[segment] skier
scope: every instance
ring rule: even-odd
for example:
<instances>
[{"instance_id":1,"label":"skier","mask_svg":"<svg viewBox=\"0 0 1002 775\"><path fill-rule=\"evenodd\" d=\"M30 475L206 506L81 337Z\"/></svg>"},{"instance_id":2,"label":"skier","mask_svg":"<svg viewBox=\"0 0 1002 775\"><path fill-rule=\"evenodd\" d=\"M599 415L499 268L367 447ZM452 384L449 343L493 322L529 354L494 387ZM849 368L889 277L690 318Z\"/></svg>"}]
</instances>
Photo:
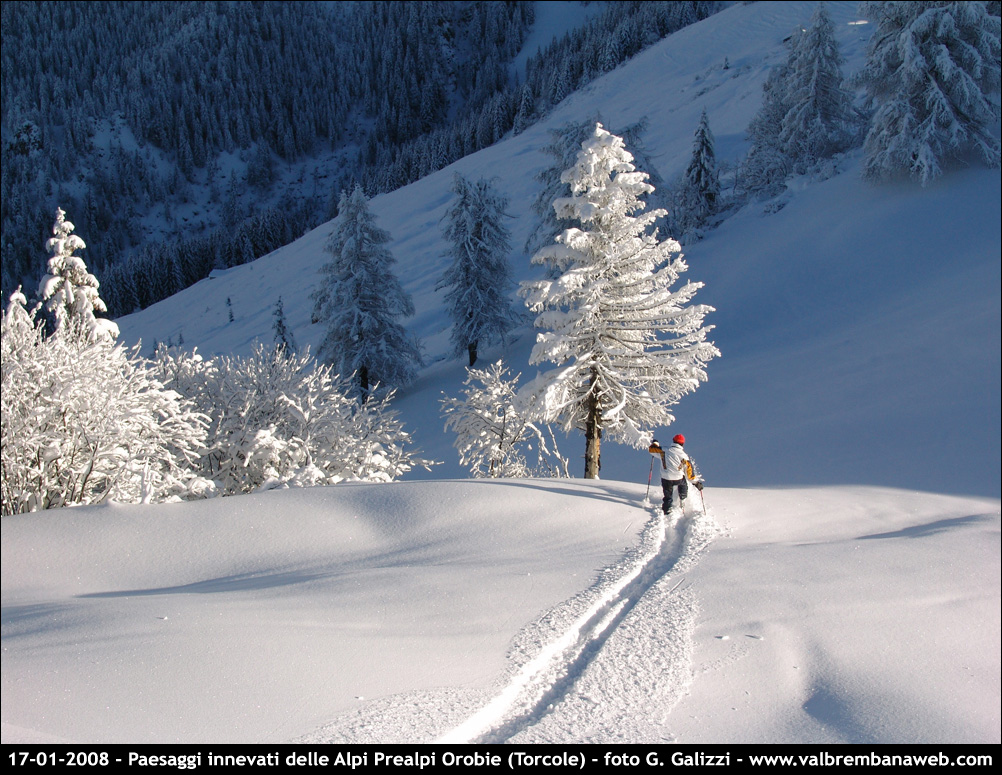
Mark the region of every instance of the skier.
<instances>
[{"instance_id":1,"label":"skier","mask_svg":"<svg viewBox=\"0 0 1002 775\"><path fill-rule=\"evenodd\" d=\"M665 515L669 514L673 501L673 490L677 487L680 506L684 511L684 502L688 493L688 481L692 481L697 490L702 490L703 483L700 477L696 474L691 461L684 449L685 437L681 434L676 434L673 439L673 443L666 451L655 438L649 448L649 452L661 461L661 481L664 495L662 508Z\"/></svg>"}]
</instances>

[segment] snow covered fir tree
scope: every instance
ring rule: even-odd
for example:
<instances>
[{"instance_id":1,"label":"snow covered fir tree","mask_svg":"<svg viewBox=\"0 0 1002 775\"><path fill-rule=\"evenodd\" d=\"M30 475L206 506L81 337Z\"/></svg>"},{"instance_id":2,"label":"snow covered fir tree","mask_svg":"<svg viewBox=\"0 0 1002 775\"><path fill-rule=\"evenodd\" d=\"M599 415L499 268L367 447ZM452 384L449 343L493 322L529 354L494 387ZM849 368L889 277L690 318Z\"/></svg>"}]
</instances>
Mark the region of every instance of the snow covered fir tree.
<instances>
[{"instance_id":1,"label":"snow covered fir tree","mask_svg":"<svg viewBox=\"0 0 1002 775\"><path fill-rule=\"evenodd\" d=\"M95 313L107 313L107 308L99 293L99 283L96 277L88 271L85 262L74 251L86 249L86 243L74 233L75 225L65 219L65 212L57 207L55 221L52 228L53 237L47 241L46 246L52 255L48 262L48 273L41 279L37 293L54 320L55 330L67 330L73 334L91 337L103 336L113 339L119 335L118 327L110 320L96 317Z\"/></svg>"},{"instance_id":2,"label":"snow covered fir tree","mask_svg":"<svg viewBox=\"0 0 1002 775\"><path fill-rule=\"evenodd\" d=\"M807 28L794 38L789 60L784 71L785 111L779 129L778 139L796 172L806 172L819 162L847 149L853 144L856 134L852 95L843 85L843 62L826 3L822 2L817 5Z\"/></svg>"},{"instance_id":3,"label":"snow covered fir tree","mask_svg":"<svg viewBox=\"0 0 1002 775\"><path fill-rule=\"evenodd\" d=\"M1002 179L972 143L947 151L927 184L906 168L864 179L866 127L881 105L859 74L878 24L851 0L754 2L561 2L156 3L9 0L3 3L0 367L0 512L3 530L3 743L17 745L145 744L307 746L615 745L860 744L979 746L999 742L1000 626L1000 276ZM902 54L933 55L917 36L928 22L946 42L936 64L968 56L951 31L966 14L944 2L897 40ZM659 473L684 472L648 450L680 434L702 482L663 510ZM989 77L977 85L991 104L999 86ZM947 454L950 475L930 479Z\"/></svg>"},{"instance_id":4,"label":"snow covered fir tree","mask_svg":"<svg viewBox=\"0 0 1002 775\"><path fill-rule=\"evenodd\" d=\"M785 63L771 69L764 84L762 105L747 127L751 146L742 166L741 174L744 190L756 196L769 197L781 192L788 175L812 172L822 161L851 148L858 139L858 118L852 104L852 96L843 83L842 60L826 4L818 3L807 28L795 30L787 42L789 52Z\"/></svg>"},{"instance_id":5,"label":"snow covered fir tree","mask_svg":"<svg viewBox=\"0 0 1002 775\"><path fill-rule=\"evenodd\" d=\"M278 297L273 314L274 320L273 324L274 340L275 345L288 354L295 354L297 349L295 341L294 335L286 320L282 298Z\"/></svg>"},{"instance_id":6,"label":"snow covered fir tree","mask_svg":"<svg viewBox=\"0 0 1002 775\"><path fill-rule=\"evenodd\" d=\"M762 87L762 104L748 125L747 132L750 147L741 165L741 183L745 192L754 197L768 198L781 192L791 168L791 163L779 139L783 121L788 107L785 91L787 66L783 64L771 68Z\"/></svg>"},{"instance_id":7,"label":"snow covered fir tree","mask_svg":"<svg viewBox=\"0 0 1002 775\"><path fill-rule=\"evenodd\" d=\"M975 151L990 168L1000 166L1000 144L995 130L1000 120L1000 16L989 12L985 3L976 2L862 2L861 11L877 25L870 41L866 66L854 79L865 87L868 102L873 113L864 144L864 176L877 182L903 173L926 185L942 174L944 164Z\"/></svg>"},{"instance_id":8,"label":"snow covered fir tree","mask_svg":"<svg viewBox=\"0 0 1002 775\"><path fill-rule=\"evenodd\" d=\"M365 394L377 383L385 387L400 387L412 382L421 363L419 344L397 320L414 314L413 302L393 273L394 258L385 245L390 239L388 232L376 226L362 189L357 186L351 195L343 194L340 201L339 212L326 247L329 259L320 269L321 281L314 295L313 321L326 327L318 351L318 358L343 375L356 375L361 392Z\"/></svg>"},{"instance_id":9,"label":"snow covered fir tree","mask_svg":"<svg viewBox=\"0 0 1002 775\"><path fill-rule=\"evenodd\" d=\"M703 110L694 138L691 158L682 180L675 204L675 224L681 235L687 239L694 239L698 231L719 208L721 192L719 174L717 167L713 135L710 129L707 113Z\"/></svg>"},{"instance_id":10,"label":"snow covered fir tree","mask_svg":"<svg viewBox=\"0 0 1002 775\"><path fill-rule=\"evenodd\" d=\"M544 246L551 245L555 236L567 228L581 225L567 214L559 214L553 206L553 202L569 193L568 184L562 180L563 173L574 164L583 142L590 136L596 123L601 123L601 117L597 115L593 118L577 121L571 121L549 131L550 141L539 150L550 157L548 165L535 174L535 179L541 186L531 205L531 209L536 218L535 222L523 249L531 256ZM663 187L662 179L656 171L644 146L643 137L650 127L646 117L614 132L630 145L635 159L649 167L649 182L656 187ZM657 190L651 194L648 204L656 203L659 207L670 204L668 196L661 196Z\"/></svg>"},{"instance_id":11,"label":"snow covered fir tree","mask_svg":"<svg viewBox=\"0 0 1002 775\"><path fill-rule=\"evenodd\" d=\"M528 253L534 254L544 247L552 244L554 237L568 227L581 225L572 221L562 220L553 206L555 200L569 193L568 185L561 179L564 171L574 164L582 142L587 138L596 122L592 121L568 122L559 128L549 130L550 142L540 149L550 157L548 165L536 174L536 181L541 185L533 201L531 208L537 219L523 249Z\"/></svg>"},{"instance_id":12,"label":"snow covered fir tree","mask_svg":"<svg viewBox=\"0 0 1002 775\"><path fill-rule=\"evenodd\" d=\"M452 189L455 199L447 214L444 235L450 246L449 255L452 260L437 289L447 289L444 297L452 323L451 341L454 355L467 354L470 368L476 363L480 347L504 341L507 333L518 321L508 294L515 286L509 264L511 245L510 233L505 220L512 218L506 211L508 200L485 178L472 183L457 174Z\"/></svg>"},{"instance_id":13,"label":"snow covered fir tree","mask_svg":"<svg viewBox=\"0 0 1002 775\"><path fill-rule=\"evenodd\" d=\"M583 227L566 229L556 239L556 244L538 251L532 262L566 267L558 278L524 283L520 292L530 310L536 314L537 341L530 358L530 364L551 363L556 367L536 377L520 392L532 417L585 431L585 478L599 478L601 440L605 434L638 446L648 443L651 428L668 425L674 420L669 408L707 378L705 364L720 353L706 337L710 329L702 323L711 307L689 304L702 284L689 282L674 290L673 286L687 268L675 239L659 240L652 224L667 213L663 210L647 210L641 198L653 190L645 173L636 170L622 140L597 124L591 137L583 143L575 165L562 176L572 193L552 203L558 213L577 218Z\"/></svg>"}]
</instances>

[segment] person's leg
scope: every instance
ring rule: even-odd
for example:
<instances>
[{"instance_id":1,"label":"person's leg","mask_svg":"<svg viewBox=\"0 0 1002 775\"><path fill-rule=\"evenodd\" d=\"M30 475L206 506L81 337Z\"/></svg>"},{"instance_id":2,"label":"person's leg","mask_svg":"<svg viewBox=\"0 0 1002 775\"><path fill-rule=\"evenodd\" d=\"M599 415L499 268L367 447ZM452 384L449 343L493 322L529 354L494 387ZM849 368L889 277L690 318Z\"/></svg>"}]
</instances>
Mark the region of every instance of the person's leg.
<instances>
[{"instance_id":1,"label":"person's leg","mask_svg":"<svg viewBox=\"0 0 1002 775\"><path fill-rule=\"evenodd\" d=\"M663 508L664 513L668 515L673 503L673 487L680 486L680 482L676 481L663 480L663 485L665 496Z\"/></svg>"}]
</instances>

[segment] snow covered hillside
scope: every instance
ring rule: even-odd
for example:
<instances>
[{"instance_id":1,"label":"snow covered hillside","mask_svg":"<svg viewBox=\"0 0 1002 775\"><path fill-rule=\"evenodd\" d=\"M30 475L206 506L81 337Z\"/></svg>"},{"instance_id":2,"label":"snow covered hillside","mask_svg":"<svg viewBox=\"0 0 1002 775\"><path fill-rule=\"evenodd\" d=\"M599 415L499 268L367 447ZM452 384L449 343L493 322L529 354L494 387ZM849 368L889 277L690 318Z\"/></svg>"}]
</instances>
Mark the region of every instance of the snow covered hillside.
<instances>
[{"instance_id":1,"label":"snow covered hillside","mask_svg":"<svg viewBox=\"0 0 1002 775\"><path fill-rule=\"evenodd\" d=\"M466 742L999 742L999 501L856 487L771 490L707 489L710 519L688 514L667 529L643 504L644 486L623 483L527 480L410 482L303 489L173 505L82 507L2 519L3 742Z\"/></svg>"},{"instance_id":2,"label":"snow covered hillside","mask_svg":"<svg viewBox=\"0 0 1002 775\"><path fill-rule=\"evenodd\" d=\"M390 484L342 484L173 504L81 506L2 519L2 742L257 743L273 742L832 743L1002 743L1002 515L1000 511L1000 174L976 165L946 174L931 186L863 184L855 154L839 162L840 173L825 180L796 179L777 199L746 206L686 251L690 279L707 283L695 300L717 308L707 319L722 357L708 364L709 381L679 403L670 433L683 432L710 485L667 521L645 501L650 456L627 447L603 444L602 479L468 480L443 425L438 399L461 391L465 362L449 359L449 322L437 283L448 264L442 230L455 173L490 178L511 201L513 244L525 243L550 128L598 116L612 132L647 116L646 145L665 180L683 171L703 109L717 139L718 160L737 162L769 68L785 59L784 37L811 17L813 2L739 3L672 36L565 100L546 122L371 203L417 311L407 324L424 342L427 365L396 403L422 454L443 463ZM309 317L330 224L261 259L224 272L119 323L126 342L183 342L205 354L250 353L255 342L272 343L273 308L279 296L298 345L316 345L324 332ZM847 2L829 4L849 73L860 66L869 30ZM526 380L534 331L526 324L509 345L482 352L480 366L501 357ZM576 434L560 444L580 476L584 441ZM516 279L536 278L539 270L521 253L511 258Z\"/></svg>"},{"instance_id":3,"label":"snow covered hillside","mask_svg":"<svg viewBox=\"0 0 1002 775\"><path fill-rule=\"evenodd\" d=\"M765 214L765 202L748 206L686 252L690 279L707 283L695 301L717 307L708 320L723 357L709 365L709 382L677 406L675 429L684 432L711 483L721 485L830 484L861 483L997 496L1000 492L999 413L1000 174L977 166L949 173L927 189L904 183L874 187L860 181L857 156L843 161L841 174L822 182L797 179ZM439 414L440 393L459 394L465 363L447 359L449 327L441 292L434 289L448 262L442 228L454 174L491 177L511 202L513 244L523 244L534 223L529 207L539 187L532 176L550 161L539 149L549 141L548 129L598 115L611 130L648 117L645 141L666 180L684 169L701 111L706 108L721 160L733 163L746 151L745 128L761 102L761 86L769 67L785 59L784 36L810 18L813 3L743 3L679 32L564 101L547 121L403 189L371 200L378 224L390 232L399 275L418 312L406 325L423 340L428 369L399 399L405 422L426 455L444 463L425 477L465 476ZM310 292L316 283L329 224L257 262L229 270L146 310L119 320L124 339L146 344L180 339L205 354L248 352L256 340L271 343L273 306L280 296L299 346L318 344L323 327L310 324ZM860 67L868 32L851 1L830 7L849 73ZM605 444L602 477L640 482L646 474L647 459L630 449ZM508 348L482 352L482 363L501 356L527 379L535 373L526 363L535 332L526 325ZM516 280L539 275L524 254L511 257ZM580 475L583 441L577 436L563 446L572 457L572 473ZM946 457L950 474L938 474Z\"/></svg>"}]
</instances>

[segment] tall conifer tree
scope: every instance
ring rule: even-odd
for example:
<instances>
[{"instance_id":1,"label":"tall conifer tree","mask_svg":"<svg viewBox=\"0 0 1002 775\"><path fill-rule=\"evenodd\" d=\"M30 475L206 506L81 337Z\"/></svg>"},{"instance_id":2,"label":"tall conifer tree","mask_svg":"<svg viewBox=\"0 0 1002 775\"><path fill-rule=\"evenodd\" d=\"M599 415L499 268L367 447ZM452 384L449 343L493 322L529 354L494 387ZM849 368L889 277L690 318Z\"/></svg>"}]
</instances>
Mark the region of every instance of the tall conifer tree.
<instances>
[{"instance_id":1,"label":"tall conifer tree","mask_svg":"<svg viewBox=\"0 0 1002 775\"><path fill-rule=\"evenodd\" d=\"M856 78L866 89L869 103L875 111L864 144L864 177L878 181L904 172L925 185L941 174L943 161L975 149L990 167L1000 166L1000 145L994 130L1000 119L1000 17L990 14L982 2L869 2L861 4L864 15L876 22L865 68Z\"/></svg>"},{"instance_id":2,"label":"tall conifer tree","mask_svg":"<svg viewBox=\"0 0 1002 775\"><path fill-rule=\"evenodd\" d=\"M826 4L822 2L817 5L808 28L796 38L788 63L786 81L786 111L780 126L779 141L796 168L805 170L818 161L845 150L852 142L853 109L849 92L842 87L842 59L834 33L834 29Z\"/></svg>"},{"instance_id":3,"label":"tall conifer tree","mask_svg":"<svg viewBox=\"0 0 1002 775\"><path fill-rule=\"evenodd\" d=\"M465 351L468 355L470 368L476 363L479 346L502 341L516 320L508 294L514 286L508 259L511 249L510 233L505 223L508 200L485 178L473 183L457 175L452 190L457 196L447 214L447 223L444 234L451 245L448 255L453 259L438 287L448 289L445 297L453 324L451 340L456 357Z\"/></svg>"},{"instance_id":4,"label":"tall conifer tree","mask_svg":"<svg viewBox=\"0 0 1002 775\"><path fill-rule=\"evenodd\" d=\"M326 248L331 258L320 268L321 282L313 297L315 303L313 318L327 327L318 350L318 357L344 375L356 373L363 395L377 382L384 386L401 387L412 381L421 362L418 343L397 320L414 314L413 302L391 270L396 260L385 246L391 236L375 224L362 189L357 186L351 195L342 194L337 218Z\"/></svg>"},{"instance_id":5,"label":"tall conifer tree","mask_svg":"<svg viewBox=\"0 0 1002 775\"><path fill-rule=\"evenodd\" d=\"M546 422L560 421L566 429L578 428L586 432L585 478L598 478L600 466L600 441L607 433L635 444L648 442L650 429L673 422L669 407L706 380L705 364L720 353L706 338L710 328L703 325L703 318L713 308L689 304L702 283L689 283L673 291L672 287L686 267L675 239L659 240L652 222L666 214L664 210L645 211L640 197L653 191L645 173L637 171L623 141L597 124L591 137L583 143L575 165L563 174L572 194L553 203L558 212L578 218L583 227L566 229L551 246L534 255L533 262L566 266L561 277L524 284L521 293L536 316L537 340L529 363L551 362L556 366L530 383L519 393L532 408L532 416Z\"/></svg>"},{"instance_id":6,"label":"tall conifer tree","mask_svg":"<svg viewBox=\"0 0 1002 775\"><path fill-rule=\"evenodd\" d=\"M715 155L714 138L709 126L708 116L704 108L694 137L692 155L683 180L678 225L683 232L689 232L702 226L716 211L720 194L719 174Z\"/></svg>"}]
</instances>

